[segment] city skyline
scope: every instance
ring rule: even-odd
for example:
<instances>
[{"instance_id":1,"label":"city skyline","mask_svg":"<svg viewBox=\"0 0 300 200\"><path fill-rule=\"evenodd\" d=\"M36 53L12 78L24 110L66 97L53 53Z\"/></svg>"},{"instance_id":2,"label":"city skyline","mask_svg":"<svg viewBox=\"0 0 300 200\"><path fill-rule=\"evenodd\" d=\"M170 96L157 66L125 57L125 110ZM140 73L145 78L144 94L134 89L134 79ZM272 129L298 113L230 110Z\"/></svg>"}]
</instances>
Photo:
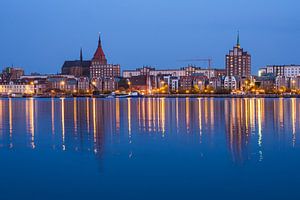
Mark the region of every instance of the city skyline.
<instances>
[{"instance_id":1,"label":"city skyline","mask_svg":"<svg viewBox=\"0 0 300 200\"><path fill-rule=\"evenodd\" d=\"M171 5L165 2L152 1L141 5L135 0L129 1L128 5L117 1L105 2L91 1L89 5L76 1L71 5L66 2L51 1L44 1L42 5L32 0L24 2L15 1L2 2L1 19L3 25L0 65L2 67L13 65L23 67L27 73L38 71L42 73L54 73L59 72L64 60L70 60L77 59L79 50L83 48L84 59L91 59L95 48L95 40L100 29L103 39L103 47L107 55L107 59L114 64L120 64L122 69L132 69L146 65L164 69L171 67L181 67L188 64L195 64L206 67L206 63L182 63L177 60L209 57L213 57L213 66L219 68L225 68L225 55L235 44L237 30L241 31L241 46L252 54L252 74L256 74L259 68L266 65L287 64L298 64L300 60L294 50L299 43L298 35L299 29L296 25L299 18L296 13L297 3L283 3L279 1L272 1L271 10L262 9L264 4L257 1L251 2L245 9L242 2L233 1L228 4L217 0L210 2L202 1L198 3L190 0L184 3L176 1ZM72 9L78 10L79 15L73 16ZM106 8L97 13L97 10L102 6ZM230 3L236 3L234 7L230 8ZM110 14L113 9L117 13ZM235 18L237 13L240 17ZM224 10L219 9L223 6ZM170 14L166 15L165 11Z\"/></svg>"}]
</instances>

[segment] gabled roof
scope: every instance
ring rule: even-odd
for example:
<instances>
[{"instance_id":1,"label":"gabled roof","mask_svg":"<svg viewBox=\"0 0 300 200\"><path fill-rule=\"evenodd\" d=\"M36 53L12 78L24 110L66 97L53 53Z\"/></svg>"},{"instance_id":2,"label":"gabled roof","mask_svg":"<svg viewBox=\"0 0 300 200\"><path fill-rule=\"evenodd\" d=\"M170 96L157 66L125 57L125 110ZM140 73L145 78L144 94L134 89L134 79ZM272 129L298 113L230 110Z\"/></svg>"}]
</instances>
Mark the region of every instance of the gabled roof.
<instances>
[{"instance_id":1,"label":"gabled roof","mask_svg":"<svg viewBox=\"0 0 300 200\"><path fill-rule=\"evenodd\" d=\"M89 68L91 64L91 61L85 61L75 60L73 61L65 61L63 65L63 68L69 68L79 66L77 67Z\"/></svg>"},{"instance_id":2,"label":"gabled roof","mask_svg":"<svg viewBox=\"0 0 300 200\"><path fill-rule=\"evenodd\" d=\"M99 64L107 64L107 60L103 50L102 47L100 35L99 34L98 46L93 58L93 61L97 61L101 63Z\"/></svg>"}]
</instances>

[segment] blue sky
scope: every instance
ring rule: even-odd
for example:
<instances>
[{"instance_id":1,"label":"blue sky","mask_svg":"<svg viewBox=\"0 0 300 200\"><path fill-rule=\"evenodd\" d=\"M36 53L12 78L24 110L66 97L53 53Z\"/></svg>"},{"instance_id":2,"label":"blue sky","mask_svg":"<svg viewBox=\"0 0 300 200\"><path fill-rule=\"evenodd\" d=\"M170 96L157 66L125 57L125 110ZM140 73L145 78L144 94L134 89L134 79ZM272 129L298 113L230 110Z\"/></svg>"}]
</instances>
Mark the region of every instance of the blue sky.
<instances>
[{"instance_id":1,"label":"blue sky","mask_svg":"<svg viewBox=\"0 0 300 200\"><path fill-rule=\"evenodd\" d=\"M64 60L78 59L80 47L83 47L84 58L88 59L92 57L97 45L97 34L101 31L104 50L110 63L121 64L122 69L129 69L147 65L151 65L158 68L181 67L188 63L177 62L178 60L185 59L212 57L214 66L220 68L224 67L224 58L229 49L236 43L237 30L240 30L242 47L252 54L252 70L254 74L259 67L269 64L300 64L300 16L299 12L300 2L295 0L177 0L43 0L0 0L0 67L13 65L23 67L27 73L38 71L44 73L54 73L59 72ZM206 63L193 63L199 65L206 66Z\"/></svg>"}]
</instances>

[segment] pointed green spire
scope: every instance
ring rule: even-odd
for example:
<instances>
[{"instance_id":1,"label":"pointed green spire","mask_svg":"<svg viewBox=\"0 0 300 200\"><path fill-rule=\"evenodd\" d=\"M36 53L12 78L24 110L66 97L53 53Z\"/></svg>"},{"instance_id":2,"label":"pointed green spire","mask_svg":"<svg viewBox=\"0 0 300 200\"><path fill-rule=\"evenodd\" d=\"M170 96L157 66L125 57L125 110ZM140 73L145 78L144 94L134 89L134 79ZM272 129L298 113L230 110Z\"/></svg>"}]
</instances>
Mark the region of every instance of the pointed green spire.
<instances>
[{"instance_id":1,"label":"pointed green spire","mask_svg":"<svg viewBox=\"0 0 300 200\"><path fill-rule=\"evenodd\" d=\"M239 32L238 30L237 39L237 47L240 48L240 39Z\"/></svg>"}]
</instances>

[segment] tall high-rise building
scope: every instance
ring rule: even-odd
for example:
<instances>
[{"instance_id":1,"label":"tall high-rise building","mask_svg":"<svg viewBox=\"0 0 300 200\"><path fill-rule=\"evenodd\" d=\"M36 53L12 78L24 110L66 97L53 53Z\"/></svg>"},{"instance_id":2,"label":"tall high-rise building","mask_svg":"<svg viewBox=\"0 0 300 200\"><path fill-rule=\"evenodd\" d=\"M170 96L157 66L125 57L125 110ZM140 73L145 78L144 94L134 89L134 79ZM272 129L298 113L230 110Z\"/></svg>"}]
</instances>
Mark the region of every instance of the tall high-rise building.
<instances>
[{"instance_id":1,"label":"tall high-rise building","mask_svg":"<svg viewBox=\"0 0 300 200\"><path fill-rule=\"evenodd\" d=\"M98 46L93 58L92 61L90 68L90 77L93 78L110 78L119 77L120 75L120 65L108 64L107 61L106 57L102 48L101 39L99 34Z\"/></svg>"},{"instance_id":2,"label":"tall high-rise building","mask_svg":"<svg viewBox=\"0 0 300 200\"><path fill-rule=\"evenodd\" d=\"M232 50L230 50L228 55L226 55L226 70L227 76L233 76L241 78L249 78L251 75L251 55L247 52L243 50L240 45L240 42L239 33L237 37L237 42L236 46L234 46Z\"/></svg>"}]
</instances>

